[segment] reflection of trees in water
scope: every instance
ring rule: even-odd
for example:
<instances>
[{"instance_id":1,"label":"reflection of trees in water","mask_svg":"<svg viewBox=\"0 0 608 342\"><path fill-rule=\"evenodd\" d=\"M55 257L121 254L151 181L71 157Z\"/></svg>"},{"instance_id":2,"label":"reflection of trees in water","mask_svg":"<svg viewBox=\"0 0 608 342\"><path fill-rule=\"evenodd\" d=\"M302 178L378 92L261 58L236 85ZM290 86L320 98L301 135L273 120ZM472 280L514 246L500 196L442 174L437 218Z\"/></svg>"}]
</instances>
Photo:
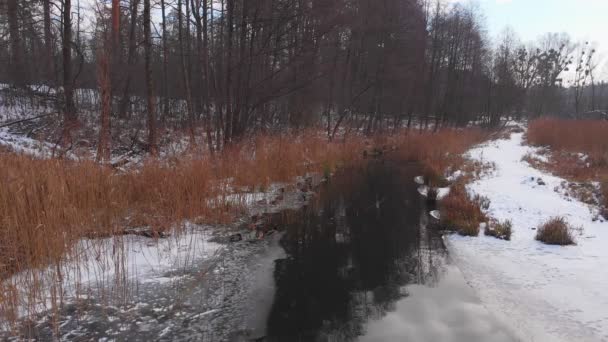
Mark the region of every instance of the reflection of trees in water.
<instances>
[{"instance_id":1,"label":"reflection of trees in water","mask_svg":"<svg viewBox=\"0 0 608 342\"><path fill-rule=\"evenodd\" d=\"M290 258L277 261L275 275L277 290L268 325L269 341L350 341L363 333L364 323L371 319L379 319L394 308L397 301L407 295L404 286L408 284L436 284L445 260L445 253L440 237L427 229L427 217L412 180L417 171L416 167L393 167L382 164L372 164L366 169L351 170L338 178L324 191L319 202L304 210L290 215L287 233L283 243Z\"/></svg>"}]
</instances>

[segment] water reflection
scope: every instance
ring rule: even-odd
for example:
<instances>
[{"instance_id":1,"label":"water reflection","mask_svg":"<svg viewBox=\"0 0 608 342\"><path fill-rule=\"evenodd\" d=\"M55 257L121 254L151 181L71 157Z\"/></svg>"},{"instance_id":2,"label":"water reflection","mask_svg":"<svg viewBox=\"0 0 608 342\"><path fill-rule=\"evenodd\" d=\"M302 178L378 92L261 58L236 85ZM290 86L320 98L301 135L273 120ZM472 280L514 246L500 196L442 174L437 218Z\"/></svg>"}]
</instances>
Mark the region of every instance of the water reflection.
<instances>
[{"instance_id":1,"label":"water reflection","mask_svg":"<svg viewBox=\"0 0 608 342\"><path fill-rule=\"evenodd\" d=\"M353 341L367 332L367 321L379 320L398 309L398 301L411 294L407 284L435 286L446 269L446 253L439 235L427 228L427 212L412 180L419 170L415 164L400 165L376 163L362 169L349 170L339 177L318 197L318 201L302 211L286 213L282 219L288 226L283 245L289 257L276 262L275 277L277 288L274 304L268 322L267 341Z\"/></svg>"}]
</instances>

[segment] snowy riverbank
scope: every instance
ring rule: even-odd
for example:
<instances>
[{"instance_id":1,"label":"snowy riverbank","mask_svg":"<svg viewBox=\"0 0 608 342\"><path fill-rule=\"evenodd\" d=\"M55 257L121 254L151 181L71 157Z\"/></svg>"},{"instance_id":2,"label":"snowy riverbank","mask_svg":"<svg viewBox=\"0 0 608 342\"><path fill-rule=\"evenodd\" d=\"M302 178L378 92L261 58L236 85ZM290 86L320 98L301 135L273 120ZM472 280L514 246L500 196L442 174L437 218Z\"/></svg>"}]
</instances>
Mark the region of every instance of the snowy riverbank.
<instances>
[{"instance_id":1,"label":"snowy riverbank","mask_svg":"<svg viewBox=\"0 0 608 342\"><path fill-rule=\"evenodd\" d=\"M500 220L513 220L513 241L504 241L480 235L477 239L452 235L446 238L449 251L471 285L478 293L484 304L511 328L515 334L525 341L608 341L608 249L608 223L594 220L597 209L567 197L555 191L564 180L535 169L521 159L527 154L537 150L524 144L523 133L515 133L509 139L493 141L469 151L469 157L474 160L495 163L496 171L468 185L468 191L487 197L491 200L489 215ZM575 226L582 226L584 231L577 239L577 245L568 247L550 246L535 241L536 227L552 216L562 216ZM540 177L544 182L536 181Z\"/></svg>"}]
</instances>

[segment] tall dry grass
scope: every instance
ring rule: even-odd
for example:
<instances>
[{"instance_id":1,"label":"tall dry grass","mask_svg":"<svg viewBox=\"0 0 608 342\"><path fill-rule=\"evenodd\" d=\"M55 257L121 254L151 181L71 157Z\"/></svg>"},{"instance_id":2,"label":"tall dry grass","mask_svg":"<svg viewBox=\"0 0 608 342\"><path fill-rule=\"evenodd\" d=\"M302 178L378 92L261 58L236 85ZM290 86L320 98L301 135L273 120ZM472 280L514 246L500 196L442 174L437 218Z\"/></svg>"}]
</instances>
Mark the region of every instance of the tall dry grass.
<instances>
[{"instance_id":1,"label":"tall dry grass","mask_svg":"<svg viewBox=\"0 0 608 342\"><path fill-rule=\"evenodd\" d=\"M39 160L0 151L0 265L0 280L5 280L15 274L26 270L56 268L51 278L41 278L34 274L25 280L29 299L47 296L45 290L51 287L53 310L57 310L61 291L54 288L63 281L61 265L68 260L76 260L82 253L77 242L84 238L119 236L124 233L125 228L147 226L160 233L185 220L210 223L231 221L244 205L235 204L233 195L267 188L273 182L293 181L295 177L311 172L328 173L343 165L350 166L364 162L363 151L371 146L392 144L397 151L393 155L401 160L422 162L430 172L439 176L447 166L456 163L461 154L472 145L483 140L485 135L481 130L445 130L435 133L400 133L390 137L377 137L370 139L353 135L341 142L328 142L325 137L314 132L274 136L260 135L227 148L219 155L185 156L168 160L148 160L142 167L126 172L120 172L89 161ZM0 285L0 318L6 321L15 321L20 303L18 284L2 281ZM118 252L116 258L124 257Z\"/></svg>"},{"instance_id":2,"label":"tall dry grass","mask_svg":"<svg viewBox=\"0 0 608 342\"><path fill-rule=\"evenodd\" d=\"M548 118L543 118L530 122L527 136L530 144L541 146L548 146L556 150L561 150L576 153L584 153L588 155L592 158L593 162L603 166L608 166L608 125L608 121L600 120L572 120Z\"/></svg>"},{"instance_id":3,"label":"tall dry grass","mask_svg":"<svg viewBox=\"0 0 608 342\"><path fill-rule=\"evenodd\" d=\"M392 137L391 143L398 147L397 156L400 160L422 162L424 169L424 178L430 182L434 186L444 186L445 181L444 176L445 171L449 168L456 169L460 169L465 162L463 154L473 146L487 140L490 135L488 131L475 128L467 129L443 129L437 132L417 132L403 133Z\"/></svg>"},{"instance_id":4,"label":"tall dry grass","mask_svg":"<svg viewBox=\"0 0 608 342\"><path fill-rule=\"evenodd\" d=\"M551 171L555 172L562 176L579 181L593 180L601 183L604 200L604 206L608 208L608 121L598 120L571 120L547 118L541 118L530 123L527 135L528 142L533 145L550 147L553 151L551 163ZM583 153L589 156L587 160L581 161L576 153Z\"/></svg>"},{"instance_id":5,"label":"tall dry grass","mask_svg":"<svg viewBox=\"0 0 608 342\"><path fill-rule=\"evenodd\" d=\"M0 153L0 271L0 277L4 277L12 271L41 266L60 257L76 239L87 236L107 236L119 233L127 226L151 225L160 231L177 220L205 217L207 222L215 222L226 217L227 206L234 203L224 199L235 190L245 189L255 190L275 182L287 181L310 172L322 172L324 168L333 168L342 163L351 163L358 159L364 146L363 139L355 138L342 143L328 143L325 139L314 134L303 134L296 136L258 136L250 142L234 145L218 156L189 157L168 161L149 160L143 167L131 172L121 173L88 161L75 162L63 160L37 160L24 156L7 153Z\"/></svg>"},{"instance_id":6,"label":"tall dry grass","mask_svg":"<svg viewBox=\"0 0 608 342\"><path fill-rule=\"evenodd\" d=\"M273 182L291 181L297 176L336 168L339 164L353 164L360 161L365 139L356 137L345 142L329 143L323 137L312 132L295 135L275 136L258 136L245 142L233 145L217 156L186 156L169 160L149 160L136 170L120 172L90 161L40 160L5 152L0 153L0 282L0 320L15 320L20 305L19 288L28 288L28 302L44 302L50 288L55 288L52 292L60 292L55 286L63 281L62 266L67 260L74 260L85 253L76 242L84 238L121 236L126 228L147 226L157 233L176 226L179 235L179 223L185 220L194 220L198 223L213 223L231 221L245 205L246 191L258 191ZM5 281L12 276L23 271L28 271L24 284ZM42 270L49 267L58 270L49 277L42 277L28 270ZM114 257L123 257L118 253Z\"/></svg>"}]
</instances>

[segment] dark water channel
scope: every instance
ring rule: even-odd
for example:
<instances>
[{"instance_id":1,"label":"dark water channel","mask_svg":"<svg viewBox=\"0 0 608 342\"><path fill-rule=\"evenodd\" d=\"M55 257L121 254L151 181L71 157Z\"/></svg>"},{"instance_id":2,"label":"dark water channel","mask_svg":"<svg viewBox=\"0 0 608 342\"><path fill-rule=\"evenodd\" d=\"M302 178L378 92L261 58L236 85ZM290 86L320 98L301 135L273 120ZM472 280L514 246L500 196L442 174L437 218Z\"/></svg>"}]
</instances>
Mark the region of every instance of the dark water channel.
<instances>
[{"instance_id":1,"label":"dark water channel","mask_svg":"<svg viewBox=\"0 0 608 342\"><path fill-rule=\"evenodd\" d=\"M280 242L288 257L275 261L274 280L275 291L270 311L263 313L267 318L264 332L257 341L464 341L513 341L511 337L481 304L456 267L451 265L440 234L429 226L428 207L417 191L413 179L420 171L416 164L400 164L378 161L365 167L345 171L322 189L316 200L302 210L285 212L277 217L277 223L286 230Z\"/></svg>"}]
</instances>

